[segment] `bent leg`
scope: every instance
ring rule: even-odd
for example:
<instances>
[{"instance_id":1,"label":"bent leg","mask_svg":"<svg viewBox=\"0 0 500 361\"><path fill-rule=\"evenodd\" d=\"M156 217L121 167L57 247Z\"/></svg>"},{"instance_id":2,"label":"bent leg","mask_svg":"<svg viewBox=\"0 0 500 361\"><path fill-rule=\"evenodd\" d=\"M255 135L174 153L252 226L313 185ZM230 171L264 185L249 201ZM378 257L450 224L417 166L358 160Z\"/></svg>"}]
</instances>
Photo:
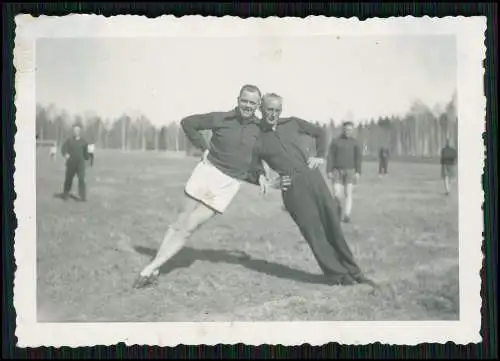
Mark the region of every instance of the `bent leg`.
<instances>
[{"instance_id":1,"label":"bent leg","mask_svg":"<svg viewBox=\"0 0 500 361\"><path fill-rule=\"evenodd\" d=\"M340 263L348 270L349 274L354 276L360 274L361 270L356 262L349 246L346 241L341 225L339 216L337 216L336 211L337 204L334 200L323 196L324 191L321 186L318 193L317 202L320 208L320 219L322 226L326 233L326 240L336 252Z\"/></svg>"}]
</instances>

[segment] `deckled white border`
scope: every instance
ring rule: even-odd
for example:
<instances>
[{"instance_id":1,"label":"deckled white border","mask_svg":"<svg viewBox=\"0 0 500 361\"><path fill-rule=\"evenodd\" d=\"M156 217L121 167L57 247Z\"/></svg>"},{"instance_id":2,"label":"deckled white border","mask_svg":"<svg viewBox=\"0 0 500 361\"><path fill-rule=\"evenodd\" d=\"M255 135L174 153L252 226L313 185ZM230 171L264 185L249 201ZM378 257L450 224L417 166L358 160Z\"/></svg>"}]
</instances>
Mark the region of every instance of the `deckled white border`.
<instances>
[{"instance_id":1,"label":"deckled white border","mask_svg":"<svg viewBox=\"0 0 500 361\"><path fill-rule=\"evenodd\" d=\"M481 206L484 198L481 183L485 152L481 134L485 131L485 99L483 89L486 17L415 18L411 17L381 19L375 18L360 22L357 18L341 19L324 17L247 19L192 16L179 18L168 16L152 19L140 16L122 16L110 17L76 14L60 17L20 15L16 17L16 33L14 54L16 99L15 174L14 184L17 197L14 203L18 224L15 234L15 254L17 269L15 276L14 303L17 314L16 334L19 347L112 345L119 342L165 346L227 343L299 345L305 343L320 345L333 341L345 344L366 344L375 342L412 345L427 342L443 343L450 341L460 344L481 342L480 331L480 271L482 260L481 248L483 225ZM457 39L458 72L457 77L459 132L459 153L460 295L460 321L452 322L331 322L159 323L87 323L41 324L36 322L36 270L35 103L35 39L45 37L201 37L278 36L308 36L313 35L396 35L455 34Z\"/></svg>"}]
</instances>

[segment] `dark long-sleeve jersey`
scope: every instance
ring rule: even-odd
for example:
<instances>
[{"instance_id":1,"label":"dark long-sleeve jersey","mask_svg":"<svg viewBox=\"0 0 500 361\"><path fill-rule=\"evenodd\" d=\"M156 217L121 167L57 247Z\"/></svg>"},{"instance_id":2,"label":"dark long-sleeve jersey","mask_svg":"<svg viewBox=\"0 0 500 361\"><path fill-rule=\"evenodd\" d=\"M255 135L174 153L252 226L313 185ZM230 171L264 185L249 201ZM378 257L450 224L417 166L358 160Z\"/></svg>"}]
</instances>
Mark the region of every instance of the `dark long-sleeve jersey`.
<instances>
[{"instance_id":1,"label":"dark long-sleeve jersey","mask_svg":"<svg viewBox=\"0 0 500 361\"><path fill-rule=\"evenodd\" d=\"M214 112L189 116L181 120L181 125L187 137L195 147L204 151L208 149L209 153L207 159L217 168L224 173L234 178L256 184L259 181L250 175L250 168L252 161L252 151L260 132L260 121L255 117L248 119L243 119L239 114L236 108L228 112ZM200 132L202 130L212 130L212 136L209 144ZM260 168L263 172L263 167L261 163Z\"/></svg>"},{"instance_id":2,"label":"dark long-sleeve jersey","mask_svg":"<svg viewBox=\"0 0 500 361\"><path fill-rule=\"evenodd\" d=\"M88 148L87 142L81 136L78 140L74 137L70 137L62 144L61 152L64 158L68 153L70 156L70 161L75 163L79 162L83 162L89 159Z\"/></svg>"},{"instance_id":3,"label":"dark long-sleeve jersey","mask_svg":"<svg viewBox=\"0 0 500 361\"><path fill-rule=\"evenodd\" d=\"M389 149L384 147L381 147L379 151L379 159L382 160L388 160L390 153Z\"/></svg>"},{"instance_id":4,"label":"dark long-sleeve jersey","mask_svg":"<svg viewBox=\"0 0 500 361\"><path fill-rule=\"evenodd\" d=\"M356 173L361 173L362 153L360 145L356 139L342 136L331 142L327 158L327 172L331 172L335 169L355 169Z\"/></svg>"},{"instance_id":5,"label":"dark long-sleeve jersey","mask_svg":"<svg viewBox=\"0 0 500 361\"><path fill-rule=\"evenodd\" d=\"M442 149L441 154L441 164L444 165L455 165L457 157L457 152L453 147L447 146Z\"/></svg>"},{"instance_id":6,"label":"dark long-sleeve jersey","mask_svg":"<svg viewBox=\"0 0 500 361\"><path fill-rule=\"evenodd\" d=\"M309 170L308 163L308 156L301 143L300 134L306 134L315 138L316 142L316 152L318 157L324 157L326 148L326 138L322 128L304 120L294 117L280 119L278 124L275 130L263 126L261 133L257 141L253 151L253 161L252 165L253 177L257 178L262 172L259 166L263 160L276 172L281 176L287 175L293 177Z\"/></svg>"}]
</instances>

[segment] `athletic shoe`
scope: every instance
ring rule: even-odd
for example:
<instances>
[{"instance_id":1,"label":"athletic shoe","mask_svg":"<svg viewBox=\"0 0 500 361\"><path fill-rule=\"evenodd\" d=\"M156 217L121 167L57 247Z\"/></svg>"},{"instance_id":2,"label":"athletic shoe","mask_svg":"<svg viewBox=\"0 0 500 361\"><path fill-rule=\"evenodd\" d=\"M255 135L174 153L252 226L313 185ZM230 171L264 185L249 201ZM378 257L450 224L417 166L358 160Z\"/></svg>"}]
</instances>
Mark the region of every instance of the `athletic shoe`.
<instances>
[{"instance_id":1,"label":"athletic shoe","mask_svg":"<svg viewBox=\"0 0 500 361\"><path fill-rule=\"evenodd\" d=\"M147 276L145 276L139 275L137 279L134 282L133 287L137 289L141 289L156 284L158 281L159 276L159 272L153 272L153 273Z\"/></svg>"}]
</instances>

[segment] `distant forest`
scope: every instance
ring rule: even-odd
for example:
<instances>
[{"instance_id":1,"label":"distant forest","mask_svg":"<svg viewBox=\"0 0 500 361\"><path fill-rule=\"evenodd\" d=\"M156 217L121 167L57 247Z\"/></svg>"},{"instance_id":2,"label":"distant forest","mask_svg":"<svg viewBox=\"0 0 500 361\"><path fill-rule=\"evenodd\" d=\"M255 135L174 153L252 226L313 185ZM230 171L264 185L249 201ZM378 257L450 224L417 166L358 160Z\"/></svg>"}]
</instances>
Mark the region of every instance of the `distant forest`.
<instances>
[{"instance_id":1,"label":"distant forest","mask_svg":"<svg viewBox=\"0 0 500 361\"><path fill-rule=\"evenodd\" d=\"M89 143L94 143L98 149L120 149L124 151L134 150L151 151L183 151L190 155L198 153L184 135L178 121L166 121L164 126L154 126L150 120L142 115L136 116L125 114L116 119L105 119L95 114L83 114L72 116L65 110L52 104L47 106L38 104L36 110L36 130L38 139L56 141L59 147L65 138L71 134L71 126L76 120L83 124L83 134ZM447 137L453 146L458 145L456 93L445 106L432 108L420 101L414 102L404 117L394 116L360 120L356 130L356 136L362 145L365 156L376 156L381 146L388 147L393 157L437 157ZM315 123L323 128L329 141L340 134L342 119L331 119L328 124ZM314 141L304 136L304 146L314 153ZM210 131L204 131L205 136L210 139Z\"/></svg>"}]
</instances>

